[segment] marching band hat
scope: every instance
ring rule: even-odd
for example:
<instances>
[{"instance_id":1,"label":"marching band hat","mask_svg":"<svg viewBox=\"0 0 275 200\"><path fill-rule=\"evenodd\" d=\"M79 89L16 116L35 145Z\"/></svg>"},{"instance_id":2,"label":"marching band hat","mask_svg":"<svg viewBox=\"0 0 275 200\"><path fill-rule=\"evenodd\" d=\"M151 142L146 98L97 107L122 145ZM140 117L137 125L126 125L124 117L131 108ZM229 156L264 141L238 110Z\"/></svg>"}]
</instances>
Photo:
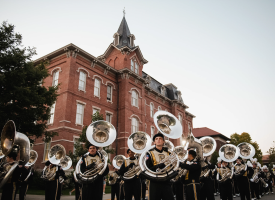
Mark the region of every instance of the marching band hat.
<instances>
[{"instance_id":1,"label":"marching band hat","mask_svg":"<svg viewBox=\"0 0 275 200\"><path fill-rule=\"evenodd\" d=\"M240 157L236 158L242 160L242 157L238 156Z\"/></svg>"},{"instance_id":2,"label":"marching band hat","mask_svg":"<svg viewBox=\"0 0 275 200\"><path fill-rule=\"evenodd\" d=\"M217 163L221 163L222 161L222 160L219 156L217 159Z\"/></svg>"},{"instance_id":3,"label":"marching band hat","mask_svg":"<svg viewBox=\"0 0 275 200\"><path fill-rule=\"evenodd\" d=\"M154 141L156 137L162 137L163 139L163 141L164 139L165 141L164 136L163 134L159 132L159 134L158 132L155 136L154 134L153 141Z\"/></svg>"},{"instance_id":4,"label":"marching band hat","mask_svg":"<svg viewBox=\"0 0 275 200\"><path fill-rule=\"evenodd\" d=\"M194 150L189 150L188 154L189 154L191 155L195 158L197 154L196 153Z\"/></svg>"},{"instance_id":5,"label":"marching band hat","mask_svg":"<svg viewBox=\"0 0 275 200\"><path fill-rule=\"evenodd\" d=\"M97 150L99 148L93 144L90 143L87 147L88 149L92 146L96 147Z\"/></svg>"}]
</instances>

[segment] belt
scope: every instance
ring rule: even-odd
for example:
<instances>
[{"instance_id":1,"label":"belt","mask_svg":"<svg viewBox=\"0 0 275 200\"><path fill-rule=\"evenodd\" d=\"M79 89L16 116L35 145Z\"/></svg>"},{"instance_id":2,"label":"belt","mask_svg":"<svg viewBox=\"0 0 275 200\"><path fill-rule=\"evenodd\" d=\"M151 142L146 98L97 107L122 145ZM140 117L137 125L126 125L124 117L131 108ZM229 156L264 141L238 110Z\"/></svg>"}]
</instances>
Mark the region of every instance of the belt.
<instances>
[{"instance_id":1,"label":"belt","mask_svg":"<svg viewBox=\"0 0 275 200\"><path fill-rule=\"evenodd\" d=\"M194 181L196 180L191 180L194 182L187 184L186 186L197 184L199 185L201 183L195 183Z\"/></svg>"}]
</instances>

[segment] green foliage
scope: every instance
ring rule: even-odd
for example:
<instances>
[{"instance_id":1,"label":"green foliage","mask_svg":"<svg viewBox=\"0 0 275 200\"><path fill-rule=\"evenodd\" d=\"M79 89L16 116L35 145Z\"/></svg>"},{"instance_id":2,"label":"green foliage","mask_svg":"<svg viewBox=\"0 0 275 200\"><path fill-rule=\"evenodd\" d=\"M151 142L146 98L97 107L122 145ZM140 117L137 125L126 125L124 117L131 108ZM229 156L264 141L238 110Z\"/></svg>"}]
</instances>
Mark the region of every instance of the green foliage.
<instances>
[{"instance_id":1,"label":"green foliage","mask_svg":"<svg viewBox=\"0 0 275 200\"><path fill-rule=\"evenodd\" d=\"M217 159L219 156L218 152L217 151L213 151L215 152L211 155L211 160L209 161L213 164L216 164L217 163Z\"/></svg>"},{"instance_id":2,"label":"green foliage","mask_svg":"<svg viewBox=\"0 0 275 200\"><path fill-rule=\"evenodd\" d=\"M42 63L36 66L35 67L31 60L32 56L36 54L35 48L27 48L22 46L22 35L14 32L14 26L4 21L0 27L0 97L0 128L2 128L8 120L14 120L17 130L18 131L24 133L33 139L31 142L44 134L47 126L47 122L50 117L50 108L56 100L58 95L57 94L58 87L46 87L41 84L42 81L49 76L48 70L45 68L46 63ZM57 133L46 132L46 138L51 137Z\"/></svg>"},{"instance_id":3,"label":"green foliage","mask_svg":"<svg viewBox=\"0 0 275 200\"><path fill-rule=\"evenodd\" d=\"M88 150L88 146L90 143L87 139L86 135L86 131L88 126L84 126L82 130L82 132L80 136L78 141L74 144L75 151L74 153L70 151L68 157L69 155L72 160L73 166L75 168L76 165L81 156L83 156ZM92 122L94 122L100 120L104 120L103 115L104 114L100 114L98 111L92 115ZM102 148L105 150L107 154L112 154L115 152L114 149L107 147ZM110 163L110 160L107 161Z\"/></svg>"},{"instance_id":4,"label":"green foliage","mask_svg":"<svg viewBox=\"0 0 275 200\"><path fill-rule=\"evenodd\" d=\"M262 152L260 148L259 147L258 143L256 142L257 141L253 142L251 137L249 133L243 132L244 133L240 134L235 133L230 136L231 140L230 143L236 146L241 143L244 142L250 143L255 149L255 154L254 158L257 158L258 162L260 162L262 165Z\"/></svg>"},{"instance_id":5,"label":"green foliage","mask_svg":"<svg viewBox=\"0 0 275 200\"><path fill-rule=\"evenodd\" d=\"M273 168L273 164L275 164L275 141L273 141L273 146L269 148L270 149L266 152L269 154L269 158L270 168Z\"/></svg>"}]
</instances>

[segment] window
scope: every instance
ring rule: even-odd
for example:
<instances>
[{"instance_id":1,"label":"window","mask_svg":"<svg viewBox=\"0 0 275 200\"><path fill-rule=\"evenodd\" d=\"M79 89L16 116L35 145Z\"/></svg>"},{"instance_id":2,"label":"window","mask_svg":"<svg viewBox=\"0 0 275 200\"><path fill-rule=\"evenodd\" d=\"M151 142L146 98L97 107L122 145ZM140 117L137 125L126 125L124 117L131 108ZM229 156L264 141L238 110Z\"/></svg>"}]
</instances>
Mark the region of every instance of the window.
<instances>
[{"instance_id":1,"label":"window","mask_svg":"<svg viewBox=\"0 0 275 200\"><path fill-rule=\"evenodd\" d=\"M153 117L154 113L154 104L152 103L150 103L150 116Z\"/></svg>"},{"instance_id":2,"label":"window","mask_svg":"<svg viewBox=\"0 0 275 200\"><path fill-rule=\"evenodd\" d=\"M94 92L94 96L96 96L100 97L100 80L96 79L95 78Z\"/></svg>"},{"instance_id":3,"label":"window","mask_svg":"<svg viewBox=\"0 0 275 200\"><path fill-rule=\"evenodd\" d=\"M106 121L111 123L111 114L107 113L106 116Z\"/></svg>"},{"instance_id":4,"label":"window","mask_svg":"<svg viewBox=\"0 0 275 200\"><path fill-rule=\"evenodd\" d=\"M132 105L138 107L138 93L134 90L132 90Z\"/></svg>"},{"instance_id":5,"label":"window","mask_svg":"<svg viewBox=\"0 0 275 200\"><path fill-rule=\"evenodd\" d=\"M53 81L52 86L57 86L58 85L59 71L60 70L55 70L53 74Z\"/></svg>"},{"instance_id":6,"label":"window","mask_svg":"<svg viewBox=\"0 0 275 200\"><path fill-rule=\"evenodd\" d=\"M44 143L44 152L43 161L48 161L49 160L48 155L48 153L50 149L51 145L51 141L50 141L46 143Z\"/></svg>"},{"instance_id":7,"label":"window","mask_svg":"<svg viewBox=\"0 0 275 200\"><path fill-rule=\"evenodd\" d=\"M112 87L109 85L107 85L107 99L108 101L112 101Z\"/></svg>"},{"instance_id":8,"label":"window","mask_svg":"<svg viewBox=\"0 0 275 200\"><path fill-rule=\"evenodd\" d=\"M139 66L136 60L132 59L131 60L131 70L138 74L139 70L138 72L139 69Z\"/></svg>"},{"instance_id":9,"label":"window","mask_svg":"<svg viewBox=\"0 0 275 200\"><path fill-rule=\"evenodd\" d=\"M137 119L133 117L131 121L132 123L131 128L132 126L132 131L131 129L132 133L139 131L138 130L138 120Z\"/></svg>"},{"instance_id":10,"label":"window","mask_svg":"<svg viewBox=\"0 0 275 200\"><path fill-rule=\"evenodd\" d=\"M155 128L153 127L151 127L151 138L152 140L155 132Z\"/></svg>"},{"instance_id":11,"label":"window","mask_svg":"<svg viewBox=\"0 0 275 200\"><path fill-rule=\"evenodd\" d=\"M74 137L73 139L74 143L74 146L73 153L75 153L75 149L76 151L75 146L79 141L79 138Z\"/></svg>"},{"instance_id":12,"label":"window","mask_svg":"<svg viewBox=\"0 0 275 200\"><path fill-rule=\"evenodd\" d=\"M100 110L95 108L93 108L93 114L97 113L95 112L100 112Z\"/></svg>"},{"instance_id":13,"label":"window","mask_svg":"<svg viewBox=\"0 0 275 200\"><path fill-rule=\"evenodd\" d=\"M55 105L57 103L55 103L51 106L50 115L50 119L48 120L48 124L53 124L54 119Z\"/></svg>"},{"instance_id":14,"label":"window","mask_svg":"<svg viewBox=\"0 0 275 200\"><path fill-rule=\"evenodd\" d=\"M86 81L86 73L85 73L81 71L80 70L79 81L79 88L77 89L84 91L85 91Z\"/></svg>"},{"instance_id":15,"label":"window","mask_svg":"<svg viewBox=\"0 0 275 200\"><path fill-rule=\"evenodd\" d=\"M76 119L76 124L80 124L81 126L83 124L83 120L84 106L83 104L77 103Z\"/></svg>"},{"instance_id":16,"label":"window","mask_svg":"<svg viewBox=\"0 0 275 200\"><path fill-rule=\"evenodd\" d=\"M178 117L181 124L182 124L182 116L180 114L179 117Z\"/></svg>"},{"instance_id":17,"label":"window","mask_svg":"<svg viewBox=\"0 0 275 200\"><path fill-rule=\"evenodd\" d=\"M159 107L158 105L158 111L162 110L161 109L160 105Z\"/></svg>"}]
</instances>

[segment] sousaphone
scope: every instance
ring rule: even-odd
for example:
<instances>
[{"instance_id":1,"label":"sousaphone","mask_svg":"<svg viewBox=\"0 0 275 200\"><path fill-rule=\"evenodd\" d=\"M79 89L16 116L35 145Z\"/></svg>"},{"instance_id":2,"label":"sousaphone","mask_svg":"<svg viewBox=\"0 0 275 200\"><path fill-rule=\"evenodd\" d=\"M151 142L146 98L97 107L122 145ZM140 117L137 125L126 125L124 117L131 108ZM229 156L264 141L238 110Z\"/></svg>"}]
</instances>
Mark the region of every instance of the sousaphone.
<instances>
[{"instance_id":1,"label":"sousaphone","mask_svg":"<svg viewBox=\"0 0 275 200\"><path fill-rule=\"evenodd\" d=\"M250 143L244 142L239 144L238 143L237 148L238 148L240 152L239 156L244 159L249 159L253 158L253 157L255 154L255 149Z\"/></svg>"},{"instance_id":2,"label":"sousaphone","mask_svg":"<svg viewBox=\"0 0 275 200\"><path fill-rule=\"evenodd\" d=\"M161 169L157 169L156 172L153 171L148 168L146 164L146 158L147 152L151 149L155 148L155 146L151 146L151 148L141 154L140 159L139 165L143 175L148 179L150 180L165 181L169 180L173 178L177 175L179 166L179 159L177 154L173 151L168 150L170 154L169 156L159 162L165 164L165 168ZM168 112L164 111L157 111L154 115L154 117L153 117L155 125L159 131L160 132L165 136L172 139L176 139L180 138L183 132L183 130L181 124L177 118L172 114Z\"/></svg>"},{"instance_id":3,"label":"sousaphone","mask_svg":"<svg viewBox=\"0 0 275 200\"><path fill-rule=\"evenodd\" d=\"M3 187L8 180L19 163L20 162L24 165L29 161L30 153L30 141L28 137L24 134L16 131L16 127L14 122L11 120L5 124L1 133L1 146L2 152L6 157L12 151L14 146L20 147L19 148L20 157L19 160L15 162L12 166L8 164L4 164L4 169L1 173L1 179L0 188Z\"/></svg>"},{"instance_id":4,"label":"sousaphone","mask_svg":"<svg viewBox=\"0 0 275 200\"><path fill-rule=\"evenodd\" d=\"M98 147L105 147L111 145L114 141L116 139L117 133L114 127L111 123L108 122L103 120L99 120L99 121L94 122L89 125L86 131L86 136L88 141L92 144ZM102 154L102 162L100 161L96 163L95 167L91 169L84 172L81 172L80 168L81 162L83 162L82 158L79 160L76 166L75 173L75 177L77 177L77 180L81 182L90 182L90 183L96 180L99 176L103 174L107 166L108 158L108 156L106 152L101 148L97 151L101 156Z\"/></svg>"},{"instance_id":5,"label":"sousaphone","mask_svg":"<svg viewBox=\"0 0 275 200\"><path fill-rule=\"evenodd\" d=\"M123 163L126 158L124 155L116 155L113 159L112 163L114 167L114 168L119 169L121 168L119 167L121 167ZM119 177L119 175L115 172L111 172L110 175L110 177L114 178L111 181L109 178L109 185L114 185Z\"/></svg>"}]
</instances>

